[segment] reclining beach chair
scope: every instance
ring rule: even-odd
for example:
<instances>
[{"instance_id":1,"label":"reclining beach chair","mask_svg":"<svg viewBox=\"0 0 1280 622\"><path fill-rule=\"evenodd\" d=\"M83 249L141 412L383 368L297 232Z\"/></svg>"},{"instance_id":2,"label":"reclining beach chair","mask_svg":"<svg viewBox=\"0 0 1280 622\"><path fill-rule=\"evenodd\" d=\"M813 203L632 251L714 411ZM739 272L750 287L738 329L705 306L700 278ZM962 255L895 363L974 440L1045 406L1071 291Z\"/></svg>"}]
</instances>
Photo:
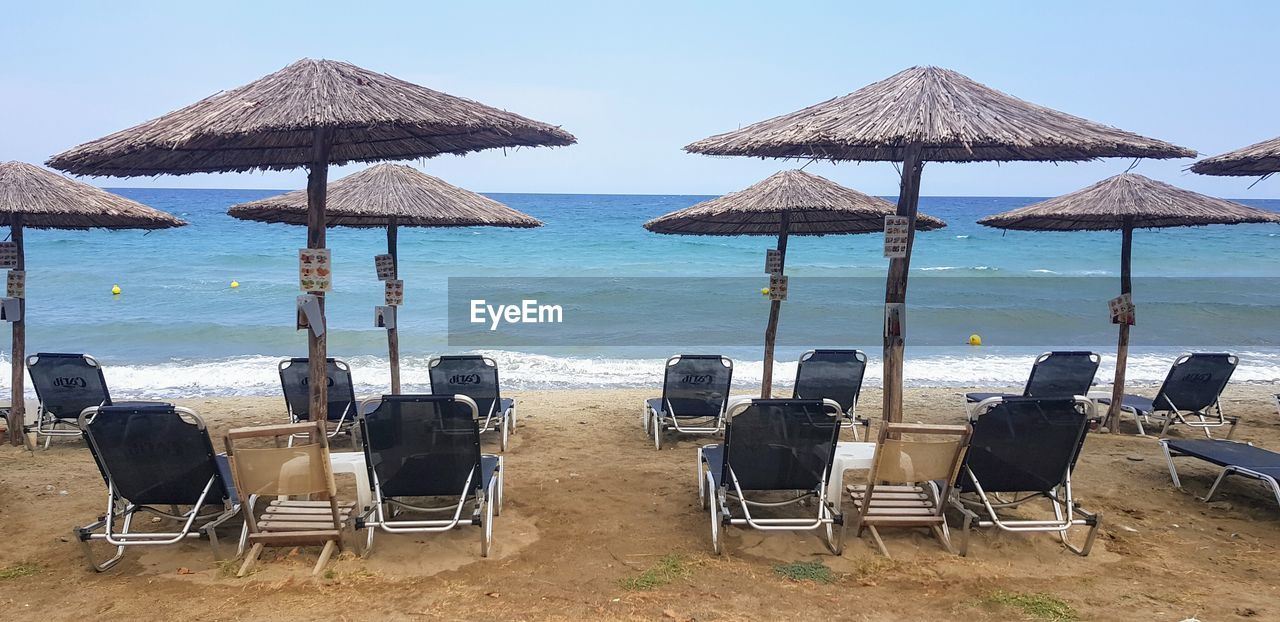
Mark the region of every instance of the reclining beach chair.
<instances>
[{"instance_id":1,"label":"reclining beach chair","mask_svg":"<svg viewBox=\"0 0 1280 622\"><path fill-rule=\"evenodd\" d=\"M375 532L402 533L444 532L465 524L481 527L481 555L487 558L492 544L494 518L501 510L503 491L503 458L499 456L481 453L478 424L480 415L476 402L464 395L388 395L373 401L377 405L360 417L365 456L374 494L374 505L363 509L355 524L356 529L368 529L366 551L371 549ZM445 514L444 518L403 518L406 513L436 515ZM463 518L469 504L471 512Z\"/></svg>"},{"instance_id":2,"label":"reclining beach chair","mask_svg":"<svg viewBox=\"0 0 1280 622\"><path fill-rule=\"evenodd\" d=\"M970 436L970 426L893 423L885 422L881 427L872 468L865 485L852 485L848 487L857 512L853 522L857 537L869 530L881 554L891 557L879 531L880 527L911 528L928 528L948 552L952 552L949 531L943 514L946 500L961 464Z\"/></svg>"},{"instance_id":3,"label":"reclining beach chair","mask_svg":"<svg viewBox=\"0 0 1280 622\"><path fill-rule=\"evenodd\" d=\"M664 433L669 429L680 433L709 435L718 434L724 430L726 404L731 384L733 365L731 359L718 355L677 355L666 360L662 398L645 399L641 423L646 433L652 434L655 448L660 450Z\"/></svg>"},{"instance_id":4,"label":"reclining beach chair","mask_svg":"<svg viewBox=\"0 0 1280 622\"><path fill-rule=\"evenodd\" d=\"M1087 395L1095 377L1101 358L1098 354L1085 351L1053 351L1039 355L1036 359L1022 393L1022 397L1070 397ZM966 411L971 419L979 403L992 398L1003 397L1015 397L1015 394L976 392L966 394Z\"/></svg>"},{"instance_id":5,"label":"reclining beach chair","mask_svg":"<svg viewBox=\"0 0 1280 622\"><path fill-rule=\"evenodd\" d=\"M838 505L826 500L824 493L840 428L841 406L833 400L755 399L737 401L729 407L726 419L724 444L706 445L698 449L699 494L702 505L710 510L712 548L718 555L722 550L722 533L728 526L747 526L766 531L789 530L824 530L826 547L839 556L843 545L843 520ZM807 516L769 517L759 513L806 502L812 513ZM784 493L786 497L779 500L769 493Z\"/></svg>"},{"instance_id":6,"label":"reclining beach chair","mask_svg":"<svg viewBox=\"0 0 1280 622\"><path fill-rule=\"evenodd\" d=\"M1175 422L1202 430L1208 439L1211 428L1229 425L1227 438L1231 438L1239 418L1224 416L1220 402L1220 396L1239 362L1238 357L1224 353L1193 353L1177 358L1154 398L1125 394L1122 398L1120 413L1133 415L1139 435L1145 435L1144 422L1150 424L1152 417L1162 422L1161 437ZM1099 398L1098 403L1111 405L1111 398ZM1110 425L1118 425L1118 420Z\"/></svg>"},{"instance_id":7,"label":"reclining beach chair","mask_svg":"<svg viewBox=\"0 0 1280 622\"><path fill-rule=\"evenodd\" d=\"M1208 503L1228 475L1238 475L1258 480L1268 485L1278 504L1280 503L1280 454L1242 442L1217 439L1172 439L1166 438L1159 441L1167 461L1174 486L1181 490L1182 486L1173 458L1178 457L1195 458L1222 468L1219 474L1203 500Z\"/></svg>"},{"instance_id":8,"label":"reclining beach chair","mask_svg":"<svg viewBox=\"0 0 1280 622\"><path fill-rule=\"evenodd\" d=\"M194 411L169 404L133 403L87 408L77 422L107 486L107 513L96 521L74 531L92 568L101 573L120 562L127 547L176 544L203 534L209 539L216 559L221 559L215 529L240 511L238 500L224 456L215 455L205 424ZM176 531L139 531L134 521L139 511L153 514L163 521L179 524ZM115 556L102 562L96 561L89 542L103 540L116 547Z\"/></svg>"},{"instance_id":9,"label":"reclining beach chair","mask_svg":"<svg viewBox=\"0 0 1280 622\"><path fill-rule=\"evenodd\" d=\"M845 426L852 430L855 440L859 440L858 427L869 430L870 420L856 416L856 408L867 364L867 356L859 350L835 349L816 349L803 353L799 359L793 393L795 399L830 399L837 402L848 419Z\"/></svg>"},{"instance_id":10,"label":"reclining beach chair","mask_svg":"<svg viewBox=\"0 0 1280 622\"><path fill-rule=\"evenodd\" d=\"M111 401L101 366L96 359L86 354L38 353L26 358L27 369L39 402L35 431L37 438L44 437L46 450L53 437L79 437L78 421L83 409L104 405L111 405Z\"/></svg>"},{"instance_id":11,"label":"reclining beach chair","mask_svg":"<svg viewBox=\"0 0 1280 622\"><path fill-rule=\"evenodd\" d=\"M993 526L1008 532L1056 532L1064 546L1081 556L1088 556L1100 524L1100 515L1083 510L1073 498L1071 474L1088 432L1093 406L1086 397L1042 398L1010 397L989 401L971 420L973 434L950 504L964 516L960 554L966 555L972 526L987 527ZM1038 499L1047 499L1053 510L1053 519L1027 519L1003 517L998 513ZM1068 530L1074 526L1088 526L1088 532L1083 546L1077 547L1068 540Z\"/></svg>"},{"instance_id":12,"label":"reclining beach chair","mask_svg":"<svg viewBox=\"0 0 1280 622\"><path fill-rule=\"evenodd\" d=\"M225 436L227 454L244 516L247 541L252 546L236 576L243 577L257 560L264 546L298 546L312 544L324 545L311 575L320 573L335 550L341 546L343 530L348 526L353 504L339 503L330 463L328 441L323 421L231 429ZM306 497L323 494L328 500L289 499L280 497ZM264 438L273 441L272 447L257 447ZM259 514L257 506L259 501L267 501Z\"/></svg>"},{"instance_id":13,"label":"reclining beach chair","mask_svg":"<svg viewBox=\"0 0 1280 622\"><path fill-rule=\"evenodd\" d=\"M332 439L342 432L349 432L355 424L358 402L354 392L353 381L349 365L342 360L327 358L328 391L327 436ZM295 423L310 421L309 358L303 357L282 360L278 367L290 422Z\"/></svg>"},{"instance_id":14,"label":"reclining beach chair","mask_svg":"<svg viewBox=\"0 0 1280 622\"><path fill-rule=\"evenodd\" d=\"M496 432L499 437L501 451L505 452L509 444L509 435L516 430L516 409L514 400L501 397L497 364L492 358L476 355L434 356L428 363L432 394L443 395L464 395L476 403L480 414L480 433Z\"/></svg>"}]
</instances>

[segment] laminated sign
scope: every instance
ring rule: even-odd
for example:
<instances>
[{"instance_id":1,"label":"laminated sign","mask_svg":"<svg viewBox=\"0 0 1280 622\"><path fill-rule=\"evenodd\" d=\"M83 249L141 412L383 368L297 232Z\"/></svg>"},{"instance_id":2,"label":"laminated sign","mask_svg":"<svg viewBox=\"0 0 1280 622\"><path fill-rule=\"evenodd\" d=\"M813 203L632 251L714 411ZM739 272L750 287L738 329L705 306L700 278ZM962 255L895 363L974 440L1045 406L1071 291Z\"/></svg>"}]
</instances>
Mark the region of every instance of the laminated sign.
<instances>
[{"instance_id":1,"label":"laminated sign","mask_svg":"<svg viewBox=\"0 0 1280 622\"><path fill-rule=\"evenodd\" d=\"M0 268L9 269L16 267L17 263L17 245L13 242L0 242Z\"/></svg>"},{"instance_id":2,"label":"laminated sign","mask_svg":"<svg viewBox=\"0 0 1280 622\"><path fill-rule=\"evenodd\" d=\"M1123 294L1108 302L1111 320L1112 324L1120 324L1135 325L1135 308L1130 294Z\"/></svg>"},{"instance_id":3,"label":"laminated sign","mask_svg":"<svg viewBox=\"0 0 1280 622\"><path fill-rule=\"evenodd\" d=\"M380 281L385 281L395 277L395 266L391 254L381 254L374 257L377 277Z\"/></svg>"},{"instance_id":4,"label":"laminated sign","mask_svg":"<svg viewBox=\"0 0 1280 622\"><path fill-rule=\"evenodd\" d=\"M318 297L312 294L304 294L297 297L297 330L309 328L317 338L325 334L325 324Z\"/></svg>"},{"instance_id":5,"label":"laminated sign","mask_svg":"<svg viewBox=\"0 0 1280 622\"><path fill-rule=\"evenodd\" d=\"M403 280L397 279L389 279L385 281L385 305L390 306L397 306L403 304L404 285Z\"/></svg>"},{"instance_id":6,"label":"laminated sign","mask_svg":"<svg viewBox=\"0 0 1280 622\"><path fill-rule=\"evenodd\" d=\"M884 230L884 257L891 258L905 258L907 251L909 220L906 216L889 215L885 217Z\"/></svg>"},{"instance_id":7,"label":"laminated sign","mask_svg":"<svg viewBox=\"0 0 1280 622\"><path fill-rule=\"evenodd\" d=\"M768 249L766 255L765 274L772 274L781 272L781 253L776 249Z\"/></svg>"},{"instance_id":8,"label":"laminated sign","mask_svg":"<svg viewBox=\"0 0 1280 622\"><path fill-rule=\"evenodd\" d=\"M788 277L777 273L770 274L769 289L769 297L771 301L784 301L787 299Z\"/></svg>"},{"instance_id":9,"label":"laminated sign","mask_svg":"<svg viewBox=\"0 0 1280 622\"><path fill-rule=\"evenodd\" d=\"M7 296L13 298L25 298L25 271L13 270L9 270L7 278Z\"/></svg>"},{"instance_id":10,"label":"laminated sign","mask_svg":"<svg viewBox=\"0 0 1280 622\"><path fill-rule=\"evenodd\" d=\"M305 292L327 292L331 290L332 277L331 272L331 258L330 249L324 248L320 249L299 249L299 267L300 289Z\"/></svg>"},{"instance_id":11,"label":"laminated sign","mask_svg":"<svg viewBox=\"0 0 1280 622\"><path fill-rule=\"evenodd\" d=\"M389 329L396 329L396 306L375 306L374 311L375 327Z\"/></svg>"}]
</instances>

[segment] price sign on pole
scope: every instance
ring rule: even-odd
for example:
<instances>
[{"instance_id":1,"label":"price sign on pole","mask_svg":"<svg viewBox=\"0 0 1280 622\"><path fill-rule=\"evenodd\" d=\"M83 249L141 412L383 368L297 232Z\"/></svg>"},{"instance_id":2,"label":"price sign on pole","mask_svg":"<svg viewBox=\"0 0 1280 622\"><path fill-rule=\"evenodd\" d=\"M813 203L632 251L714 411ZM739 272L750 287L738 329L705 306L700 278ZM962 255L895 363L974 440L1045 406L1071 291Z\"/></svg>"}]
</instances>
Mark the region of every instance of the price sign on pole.
<instances>
[{"instance_id":1,"label":"price sign on pole","mask_svg":"<svg viewBox=\"0 0 1280 622\"><path fill-rule=\"evenodd\" d=\"M781 253L776 249L768 249L766 254L765 273L768 274L773 274L781 272Z\"/></svg>"},{"instance_id":2,"label":"price sign on pole","mask_svg":"<svg viewBox=\"0 0 1280 622\"><path fill-rule=\"evenodd\" d=\"M332 282L330 249L324 248L320 249L299 249L299 267L300 289L304 292L327 292L331 290Z\"/></svg>"},{"instance_id":3,"label":"price sign on pole","mask_svg":"<svg viewBox=\"0 0 1280 622\"><path fill-rule=\"evenodd\" d=\"M906 216L889 215L885 217L884 232L884 258L905 258L907 253L909 220Z\"/></svg>"}]
</instances>

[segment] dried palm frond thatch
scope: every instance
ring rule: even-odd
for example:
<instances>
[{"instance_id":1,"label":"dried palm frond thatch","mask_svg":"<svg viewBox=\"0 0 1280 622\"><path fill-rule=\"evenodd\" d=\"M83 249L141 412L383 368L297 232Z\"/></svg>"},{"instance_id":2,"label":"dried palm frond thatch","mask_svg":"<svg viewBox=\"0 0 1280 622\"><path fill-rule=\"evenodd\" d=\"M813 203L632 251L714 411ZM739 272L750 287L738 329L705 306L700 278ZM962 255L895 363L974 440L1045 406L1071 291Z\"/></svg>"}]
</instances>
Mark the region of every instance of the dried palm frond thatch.
<instances>
[{"instance_id":1,"label":"dried palm frond thatch","mask_svg":"<svg viewBox=\"0 0 1280 622\"><path fill-rule=\"evenodd\" d=\"M503 227L537 227L543 223L534 218L482 195L457 187L405 165L378 164L328 184L326 226L367 227L407 226L434 227L496 226ZM306 189L280 195L233 206L227 212L235 218L265 222L307 225L308 199Z\"/></svg>"},{"instance_id":2,"label":"dried palm frond thatch","mask_svg":"<svg viewBox=\"0 0 1280 622\"><path fill-rule=\"evenodd\" d=\"M490 148L572 145L576 139L560 128L339 61L303 59L249 84L214 95L166 115L79 146L50 158L48 165L75 174L119 177L297 168L313 163L313 131L327 128L333 132L329 164L433 157L442 154L461 154Z\"/></svg>"},{"instance_id":3,"label":"dried palm frond thatch","mask_svg":"<svg viewBox=\"0 0 1280 622\"><path fill-rule=\"evenodd\" d=\"M14 216L19 215L21 227L40 229L159 229L183 226L186 222L171 215L93 186L66 178L58 174L28 163L13 161L0 164L0 225L14 225Z\"/></svg>"},{"instance_id":4,"label":"dried palm frond thatch","mask_svg":"<svg viewBox=\"0 0 1280 622\"><path fill-rule=\"evenodd\" d=\"M1193 172L1206 175L1233 176L1266 176L1280 171L1280 136L1233 151L1201 160L1193 164L1189 169Z\"/></svg>"},{"instance_id":5,"label":"dried palm frond thatch","mask_svg":"<svg viewBox=\"0 0 1280 622\"><path fill-rule=\"evenodd\" d=\"M1088 230L1121 230L1126 227L1137 228L1151 228L1204 225L1280 222L1280 214L1189 191L1133 173L1125 173L1106 179L1081 190L978 220L979 224L1006 229L1049 231Z\"/></svg>"},{"instance_id":6,"label":"dried palm frond thatch","mask_svg":"<svg viewBox=\"0 0 1280 622\"><path fill-rule=\"evenodd\" d=\"M923 161L1081 161L1104 157L1177 158L1195 156L1195 151L1100 124L1022 100L977 82L957 72L937 67L914 67L848 94L787 114L698 141L685 147L686 151L703 154L790 158L816 158L843 161L904 161L907 147L920 144Z\"/></svg>"},{"instance_id":7,"label":"dried palm frond thatch","mask_svg":"<svg viewBox=\"0 0 1280 622\"><path fill-rule=\"evenodd\" d=\"M895 214L893 204L883 199L858 192L819 176L797 170L787 170L775 174L751 187L660 216L644 224L645 228L656 233L707 235L779 235L783 213L788 214L787 232L791 235L812 235L883 232L884 216ZM946 226L941 220L928 215L917 215L917 228L921 230L937 229Z\"/></svg>"}]
</instances>

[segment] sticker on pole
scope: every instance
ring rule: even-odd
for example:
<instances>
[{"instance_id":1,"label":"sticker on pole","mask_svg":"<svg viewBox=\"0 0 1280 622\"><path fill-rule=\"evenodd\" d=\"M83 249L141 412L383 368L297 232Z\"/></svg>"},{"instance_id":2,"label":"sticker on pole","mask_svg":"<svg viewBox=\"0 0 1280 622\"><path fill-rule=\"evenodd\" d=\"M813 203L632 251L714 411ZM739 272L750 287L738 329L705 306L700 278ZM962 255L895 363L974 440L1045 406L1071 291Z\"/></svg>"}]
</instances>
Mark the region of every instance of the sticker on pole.
<instances>
[{"instance_id":1,"label":"sticker on pole","mask_svg":"<svg viewBox=\"0 0 1280 622\"><path fill-rule=\"evenodd\" d=\"M7 276L7 296L11 298L25 298L25 271L13 270L9 270Z\"/></svg>"},{"instance_id":2,"label":"sticker on pole","mask_svg":"<svg viewBox=\"0 0 1280 622\"><path fill-rule=\"evenodd\" d=\"M0 242L0 268L7 269L15 268L17 264L17 246L15 242Z\"/></svg>"},{"instance_id":3,"label":"sticker on pole","mask_svg":"<svg viewBox=\"0 0 1280 622\"><path fill-rule=\"evenodd\" d=\"M781 272L782 266L781 252L776 249L768 249L766 253L765 273L770 275Z\"/></svg>"},{"instance_id":4,"label":"sticker on pole","mask_svg":"<svg viewBox=\"0 0 1280 622\"><path fill-rule=\"evenodd\" d=\"M395 262L390 254L379 254L374 257L376 272L378 280L385 281L395 278Z\"/></svg>"},{"instance_id":5,"label":"sticker on pole","mask_svg":"<svg viewBox=\"0 0 1280 622\"><path fill-rule=\"evenodd\" d=\"M769 283L769 299L772 301L785 301L787 298L788 282L788 277L777 273L771 273Z\"/></svg>"},{"instance_id":6,"label":"sticker on pole","mask_svg":"<svg viewBox=\"0 0 1280 622\"><path fill-rule=\"evenodd\" d=\"M909 231L909 218L905 216L886 215L884 225L884 258L905 258L907 254Z\"/></svg>"},{"instance_id":7,"label":"sticker on pole","mask_svg":"<svg viewBox=\"0 0 1280 622\"><path fill-rule=\"evenodd\" d=\"M902 339L905 333L905 319L906 307L905 303L885 303L885 316L884 337L894 339Z\"/></svg>"},{"instance_id":8,"label":"sticker on pole","mask_svg":"<svg viewBox=\"0 0 1280 622\"><path fill-rule=\"evenodd\" d=\"M327 292L331 290L332 281L330 249L323 248L319 249L299 249L299 269L300 289L304 292Z\"/></svg>"},{"instance_id":9,"label":"sticker on pole","mask_svg":"<svg viewBox=\"0 0 1280 622\"><path fill-rule=\"evenodd\" d=\"M1131 294L1124 294L1108 301L1111 322L1114 324L1135 325L1135 307L1132 301Z\"/></svg>"},{"instance_id":10,"label":"sticker on pole","mask_svg":"<svg viewBox=\"0 0 1280 622\"><path fill-rule=\"evenodd\" d=\"M397 306L403 304L404 286L403 280L397 279L390 279L385 281L384 294L385 302L383 303L387 306Z\"/></svg>"}]
</instances>

